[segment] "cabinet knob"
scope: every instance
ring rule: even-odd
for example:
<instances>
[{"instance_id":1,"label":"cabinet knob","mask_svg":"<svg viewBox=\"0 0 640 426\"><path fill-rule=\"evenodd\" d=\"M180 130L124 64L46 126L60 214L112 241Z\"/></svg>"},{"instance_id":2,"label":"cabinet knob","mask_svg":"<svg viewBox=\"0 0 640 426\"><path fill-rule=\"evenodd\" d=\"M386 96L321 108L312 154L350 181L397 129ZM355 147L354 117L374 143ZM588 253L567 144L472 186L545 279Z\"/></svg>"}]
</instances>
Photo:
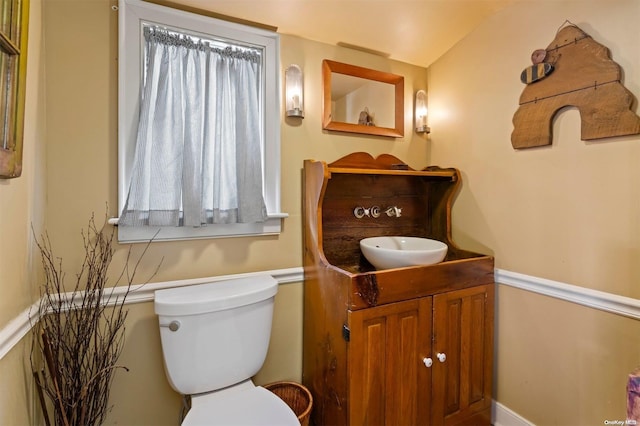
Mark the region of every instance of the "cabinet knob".
<instances>
[{"instance_id":1,"label":"cabinet knob","mask_svg":"<svg viewBox=\"0 0 640 426\"><path fill-rule=\"evenodd\" d=\"M425 357L423 360L424 365L428 368L432 366L433 364L433 360L431 358Z\"/></svg>"},{"instance_id":2,"label":"cabinet knob","mask_svg":"<svg viewBox=\"0 0 640 426\"><path fill-rule=\"evenodd\" d=\"M446 354L444 353L437 353L437 357L440 362L442 363L446 361Z\"/></svg>"}]
</instances>

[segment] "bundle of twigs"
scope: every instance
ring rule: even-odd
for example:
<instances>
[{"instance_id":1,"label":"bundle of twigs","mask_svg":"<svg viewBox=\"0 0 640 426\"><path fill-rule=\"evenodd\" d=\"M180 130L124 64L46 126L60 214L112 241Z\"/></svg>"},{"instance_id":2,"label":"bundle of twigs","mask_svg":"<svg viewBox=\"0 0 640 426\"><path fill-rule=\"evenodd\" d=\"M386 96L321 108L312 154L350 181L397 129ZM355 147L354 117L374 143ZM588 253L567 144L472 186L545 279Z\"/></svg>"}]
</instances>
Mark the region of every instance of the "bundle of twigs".
<instances>
[{"instance_id":1,"label":"bundle of twigs","mask_svg":"<svg viewBox=\"0 0 640 426\"><path fill-rule=\"evenodd\" d=\"M116 363L124 344L125 320L128 314L123 305L130 292L137 268L149 245L145 247L141 254L130 268L131 250L129 250L124 267L111 287L107 287L108 271L114 252L114 229L104 225L98 230L92 215L86 230L81 232L85 250L85 257L71 291L67 291L64 284L65 278L61 259L54 256L49 238L46 233L36 242L41 254L45 278L42 286L39 310L39 320L35 327L31 361L32 371L35 379L46 424L50 426L49 409L53 412L53 420L56 425L95 425L103 422L109 409L108 402L110 388L114 373L118 369L129 369ZM123 282L124 286L117 293L114 288Z\"/></svg>"}]
</instances>

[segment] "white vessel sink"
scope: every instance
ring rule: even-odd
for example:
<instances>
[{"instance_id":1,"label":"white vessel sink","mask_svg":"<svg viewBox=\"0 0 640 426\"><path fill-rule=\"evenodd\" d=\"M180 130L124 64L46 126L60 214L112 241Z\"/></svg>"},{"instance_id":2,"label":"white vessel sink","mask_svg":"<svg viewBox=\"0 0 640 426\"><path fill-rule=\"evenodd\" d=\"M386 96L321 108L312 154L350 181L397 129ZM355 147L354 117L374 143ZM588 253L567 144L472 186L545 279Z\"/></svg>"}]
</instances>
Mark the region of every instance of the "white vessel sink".
<instances>
[{"instance_id":1,"label":"white vessel sink","mask_svg":"<svg viewBox=\"0 0 640 426\"><path fill-rule=\"evenodd\" d=\"M446 244L440 241L425 238L396 236L383 236L381 237L372 237L363 239L359 242L361 250L366 259L378 270L405 267L410 266L429 265L441 262L445 258L448 248Z\"/></svg>"}]
</instances>

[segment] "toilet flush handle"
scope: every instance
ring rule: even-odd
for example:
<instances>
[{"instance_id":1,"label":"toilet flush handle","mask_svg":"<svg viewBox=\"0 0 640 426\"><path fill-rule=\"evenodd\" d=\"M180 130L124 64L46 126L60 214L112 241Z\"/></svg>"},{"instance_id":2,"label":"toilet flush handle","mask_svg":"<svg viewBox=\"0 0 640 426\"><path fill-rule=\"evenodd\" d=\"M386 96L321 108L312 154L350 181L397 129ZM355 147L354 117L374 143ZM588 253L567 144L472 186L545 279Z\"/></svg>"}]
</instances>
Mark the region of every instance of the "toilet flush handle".
<instances>
[{"instance_id":1,"label":"toilet flush handle","mask_svg":"<svg viewBox=\"0 0 640 426\"><path fill-rule=\"evenodd\" d=\"M167 324L168 323L159 323L160 327L168 327L171 331L175 332L176 331L180 328L181 324L178 320L174 320Z\"/></svg>"}]
</instances>

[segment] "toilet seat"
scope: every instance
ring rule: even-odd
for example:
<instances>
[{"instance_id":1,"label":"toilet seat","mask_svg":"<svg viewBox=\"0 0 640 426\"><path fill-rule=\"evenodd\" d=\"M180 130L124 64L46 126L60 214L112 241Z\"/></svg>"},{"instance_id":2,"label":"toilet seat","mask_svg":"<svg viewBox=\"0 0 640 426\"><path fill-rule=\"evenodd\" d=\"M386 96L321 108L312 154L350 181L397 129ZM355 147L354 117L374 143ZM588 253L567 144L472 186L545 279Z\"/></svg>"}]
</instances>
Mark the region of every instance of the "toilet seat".
<instances>
[{"instance_id":1,"label":"toilet seat","mask_svg":"<svg viewBox=\"0 0 640 426\"><path fill-rule=\"evenodd\" d=\"M225 426L237 425L252 426L262 425L267 426L293 426L300 425L296 415L286 403L270 391L262 387L256 386L250 380L237 385L218 391L202 395L192 396L192 406L181 425L185 426L206 425L212 426L216 425Z\"/></svg>"}]
</instances>

